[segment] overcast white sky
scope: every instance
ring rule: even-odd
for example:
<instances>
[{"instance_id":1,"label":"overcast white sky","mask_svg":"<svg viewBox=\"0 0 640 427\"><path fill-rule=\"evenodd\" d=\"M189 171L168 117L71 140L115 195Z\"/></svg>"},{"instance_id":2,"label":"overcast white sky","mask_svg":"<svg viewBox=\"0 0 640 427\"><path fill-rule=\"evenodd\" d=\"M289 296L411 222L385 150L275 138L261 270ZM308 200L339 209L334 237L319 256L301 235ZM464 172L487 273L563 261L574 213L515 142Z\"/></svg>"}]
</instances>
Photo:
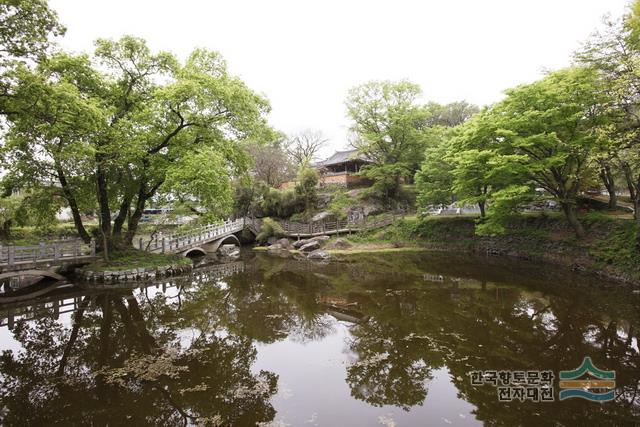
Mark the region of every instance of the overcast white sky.
<instances>
[{"instance_id":1,"label":"overcast white sky","mask_svg":"<svg viewBox=\"0 0 640 427\"><path fill-rule=\"evenodd\" d=\"M539 78L544 71L568 65L571 54L600 23L603 14L622 15L628 0L440 0L436 1L310 0L180 0L49 0L69 30L61 44L66 49L78 52L93 50L93 40L99 37L117 38L126 33L145 38L153 50L169 50L183 58L196 46L219 50L227 60L231 72L242 77L251 88L266 95L273 105L270 120L273 126L288 133L310 128L322 130L331 142L329 151L345 147L349 122L345 114L344 100L349 88L372 79L408 79L421 85L425 99L444 103L459 100L485 105L501 99L503 89Z\"/></svg>"}]
</instances>

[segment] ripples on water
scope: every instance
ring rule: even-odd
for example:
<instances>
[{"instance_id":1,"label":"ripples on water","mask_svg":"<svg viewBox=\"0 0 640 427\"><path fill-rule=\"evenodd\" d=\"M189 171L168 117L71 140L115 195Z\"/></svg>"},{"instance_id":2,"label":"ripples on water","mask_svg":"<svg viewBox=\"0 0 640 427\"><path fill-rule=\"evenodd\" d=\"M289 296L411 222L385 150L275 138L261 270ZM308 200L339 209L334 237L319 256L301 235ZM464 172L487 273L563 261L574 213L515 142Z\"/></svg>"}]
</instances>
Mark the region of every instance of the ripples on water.
<instances>
[{"instance_id":1,"label":"ripples on water","mask_svg":"<svg viewBox=\"0 0 640 427\"><path fill-rule=\"evenodd\" d=\"M191 276L134 288L126 283L114 288L79 286L59 288L35 300L0 305L0 393L2 425L289 425L355 426L494 425L634 425L640 416L639 296L596 280L521 263L437 254L405 255L387 254L325 264L256 256L226 265L201 267ZM554 403L499 402L494 386L472 386L468 374L474 370L561 370L576 368L585 356L590 356L599 368L616 371L616 401L601 404L575 399Z\"/></svg>"}]
</instances>

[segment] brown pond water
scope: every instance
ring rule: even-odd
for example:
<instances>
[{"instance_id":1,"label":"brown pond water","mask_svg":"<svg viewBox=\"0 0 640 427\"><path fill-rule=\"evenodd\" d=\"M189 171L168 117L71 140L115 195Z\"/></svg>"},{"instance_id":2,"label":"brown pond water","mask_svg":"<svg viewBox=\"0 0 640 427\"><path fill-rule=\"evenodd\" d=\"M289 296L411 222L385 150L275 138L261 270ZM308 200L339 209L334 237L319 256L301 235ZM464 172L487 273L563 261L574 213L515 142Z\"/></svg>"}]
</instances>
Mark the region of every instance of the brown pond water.
<instances>
[{"instance_id":1,"label":"brown pond water","mask_svg":"<svg viewBox=\"0 0 640 427\"><path fill-rule=\"evenodd\" d=\"M590 278L520 262L439 254L392 254L353 257L349 262L315 263L245 254L244 259L227 265L199 267L193 276L171 279L149 286L124 285L112 289L72 286L56 290L36 299L0 305L0 424L7 426L40 425L70 425L373 426L576 425L640 425L640 358L637 341L640 330L640 295ZM553 402L499 401L496 385L473 385L471 371L552 371ZM615 400L601 403L575 398L559 401L558 372L578 368L587 355L600 370L615 371ZM532 375L529 389L543 390Z\"/></svg>"}]
</instances>

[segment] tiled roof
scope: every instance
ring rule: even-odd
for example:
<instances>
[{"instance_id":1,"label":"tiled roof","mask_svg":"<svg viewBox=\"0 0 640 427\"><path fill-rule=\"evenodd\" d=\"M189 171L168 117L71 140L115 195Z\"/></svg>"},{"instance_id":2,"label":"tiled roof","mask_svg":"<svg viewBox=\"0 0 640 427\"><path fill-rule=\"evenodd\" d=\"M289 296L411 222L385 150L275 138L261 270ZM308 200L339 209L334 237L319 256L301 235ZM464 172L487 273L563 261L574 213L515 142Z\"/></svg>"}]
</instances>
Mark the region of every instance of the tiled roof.
<instances>
[{"instance_id":1,"label":"tiled roof","mask_svg":"<svg viewBox=\"0 0 640 427\"><path fill-rule=\"evenodd\" d=\"M325 160L316 163L315 166L326 166L344 163L348 161L354 160L358 160L369 163L370 161L366 156L359 154L355 148L351 150L341 151L337 151L330 157Z\"/></svg>"}]
</instances>

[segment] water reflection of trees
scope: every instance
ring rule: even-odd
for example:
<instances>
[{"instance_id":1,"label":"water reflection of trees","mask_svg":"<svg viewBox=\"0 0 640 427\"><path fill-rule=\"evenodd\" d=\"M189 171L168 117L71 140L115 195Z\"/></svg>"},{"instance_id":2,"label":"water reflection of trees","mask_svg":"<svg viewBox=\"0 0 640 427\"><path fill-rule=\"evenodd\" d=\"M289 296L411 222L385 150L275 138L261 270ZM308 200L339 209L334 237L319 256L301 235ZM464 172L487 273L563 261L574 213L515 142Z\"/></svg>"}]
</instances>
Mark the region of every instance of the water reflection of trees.
<instances>
[{"instance_id":1,"label":"water reflection of trees","mask_svg":"<svg viewBox=\"0 0 640 427\"><path fill-rule=\"evenodd\" d=\"M379 270L367 284L368 290L352 297L369 320L354 327L350 348L358 357L358 361L347 369L347 380L355 397L374 405L392 404L405 408L421 403L426 396L430 371L446 366L462 397L477 406L476 414L480 420L496 425L540 425L551 420L569 425L588 423L589 417L609 418L612 424L630 422L640 415L640 357L634 344L640 320L638 308L621 293L609 291L605 292L587 287L550 288L535 292L516 287L487 286L487 280L520 281L499 270L490 274L483 280L458 279L437 284L420 283L413 272L419 264L409 258L408 265L396 266L392 275ZM472 370L504 369L513 370L551 369L555 371L577 367L586 355L590 355L599 367L616 371L619 396L616 403L598 405L576 399L552 404L520 403L503 404L497 401L496 388L487 387L471 387L468 374ZM465 270L444 264L432 267L442 273ZM375 263L365 267L373 271L378 268Z\"/></svg>"},{"instance_id":2,"label":"water reflection of trees","mask_svg":"<svg viewBox=\"0 0 640 427\"><path fill-rule=\"evenodd\" d=\"M253 425L257 422L271 420L276 413L268 401L276 390L277 376L268 372L252 373L251 368L256 356L256 351L249 338L233 335L221 337L204 330L200 331L189 342L185 342L175 318L166 305L155 305L161 300L156 298L142 304L130 293L101 295L90 310L86 300L74 315L71 327L66 327L47 317L31 323L18 322L14 335L24 349L17 354L4 352L0 362L2 401L4 408L3 425L42 425L56 423L79 425L125 424L136 425L184 425L195 422L214 425Z\"/></svg>"},{"instance_id":3,"label":"water reflection of trees","mask_svg":"<svg viewBox=\"0 0 640 427\"><path fill-rule=\"evenodd\" d=\"M322 265L274 261L259 267L252 284L242 283L247 294L234 301L235 310L258 313L258 320L271 313L283 314L254 325L249 318L238 315L226 320L237 321L243 332L268 343L301 328L314 332L314 321L324 309L316 302L323 296L332 295L357 304L363 321L352 327L349 349L356 359L347 369L346 380L354 397L373 405L394 405L407 410L424 402L433 370L446 367L461 397L475 405L478 419L494 425L541 425L552 421L569 425L588 423L591 418L610 420L612 425L629 422L640 414L640 359L635 342L640 321L637 303L627 299L627 294L610 290L600 290L592 283L581 286L576 277L538 270L523 271L496 265L478 271L478 267L460 260L430 258L427 266L420 257L381 258L355 263ZM542 404L528 402L498 403L495 387L471 387L468 373L473 370L562 370L576 368L587 354L600 368L616 370L619 396L616 403L598 405L579 400ZM434 277L442 276L442 283L426 282L424 273L438 273Z\"/></svg>"},{"instance_id":4,"label":"water reflection of trees","mask_svg":"<svg viewBox=\"0 0 640 427\"><path fill-rule=\"evenodd\" d=\"M475 405L477 418L492 425L545 425L551 421L566 425L587 424L592 418L618 424L631 423L640 413L640 363L637 347L640 318L637 303L617 292L569 283L573 278L558 276L536 277L537 272L512 271L500 266L488 266L479 272L476 266L458 260L406 256L327 265L262 258L253 259L250 271L232 277L187 283L171 293L107 294L91 304L84 299L69 328L45 318L31 325L18 324L15 333L25 350L18 354L3 354L1 364L3 403L6 407L5 424L12 425L23 419L38 424L50 418L73 424L101 423L105 418L117 423L172 425L196 420L243 426L275 417L269 399L276 390L276 375L267 372L251 373L256 354L253 342L270 343L287 338L302 342L318 340L333 332L335 325L321 301L329 299L348 302L361 320L352 326L348 349L355 360L345 372L353 396L372 405L394 405L408 410L425 402L433 372L446 366L461 398ZM590 355L600 368L617 370L618 402L602 405L576 400L546 404L498 402L495 387L472 387L467 374L473 370L501 369L512 370L550 369L556 372L578 366L585 355ZM441 275L442 282L427 281Z\"/></svg>"}]
</instances>

